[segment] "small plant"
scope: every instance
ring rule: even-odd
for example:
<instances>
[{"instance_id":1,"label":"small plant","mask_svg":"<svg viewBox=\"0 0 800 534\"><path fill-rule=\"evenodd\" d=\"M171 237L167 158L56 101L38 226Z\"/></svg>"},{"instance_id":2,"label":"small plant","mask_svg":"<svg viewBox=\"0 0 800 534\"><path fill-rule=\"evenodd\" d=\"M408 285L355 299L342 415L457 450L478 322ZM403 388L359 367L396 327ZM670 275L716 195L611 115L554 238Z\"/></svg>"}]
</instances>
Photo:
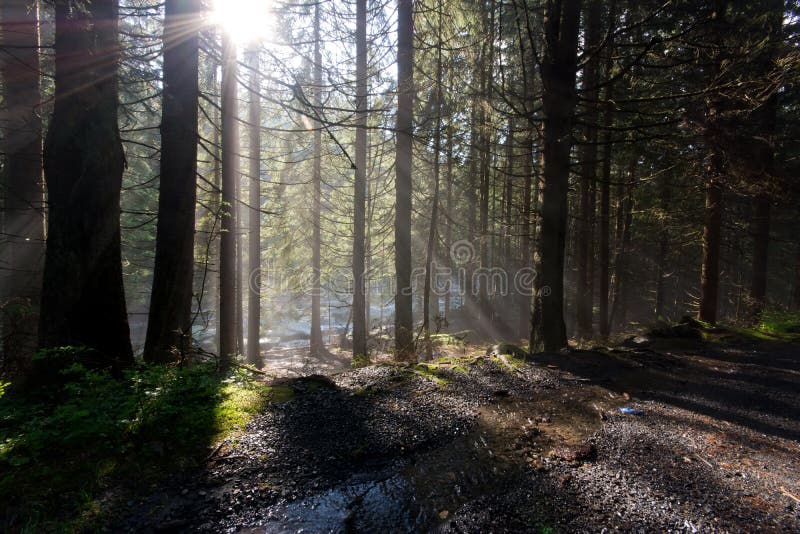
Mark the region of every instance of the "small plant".
<instances>
[{"instance_id":1,"label":"small plant","mask_svg":"<svg viewBox=\"0 0 800 534\"><path fill-rule=\"evenodd\" d=\"M365 354L357 354L352 357L351 365L355 368L360 368L368 366L371 364L371 360L369 356Z\"/></svg>"},{"instance_id":2,"label":"small plant","mask_svg":"<svg viewBox=\"0 0 800 534\"><path fill-rule=\"evenodd\" d=\"M120 478L147 484L175 470L200 465L210 446L241 431L252 416L270 403L286 400L287 394L255 379L242 370L223 376L217 372L213 363L182 366L145 366L127 370L116 378L108 370L89 368L81 362L86 353L80 348L66 347L40 353L36 360L55 364L43 387L27 393L13 391L4 396L7 384L0 384L0 500L20 524L32 519L43 530L81 530L81 521L96 522L96 496L112 481ZM62 527L75 522L72 528Z\"/></svg>"}]
</instances>

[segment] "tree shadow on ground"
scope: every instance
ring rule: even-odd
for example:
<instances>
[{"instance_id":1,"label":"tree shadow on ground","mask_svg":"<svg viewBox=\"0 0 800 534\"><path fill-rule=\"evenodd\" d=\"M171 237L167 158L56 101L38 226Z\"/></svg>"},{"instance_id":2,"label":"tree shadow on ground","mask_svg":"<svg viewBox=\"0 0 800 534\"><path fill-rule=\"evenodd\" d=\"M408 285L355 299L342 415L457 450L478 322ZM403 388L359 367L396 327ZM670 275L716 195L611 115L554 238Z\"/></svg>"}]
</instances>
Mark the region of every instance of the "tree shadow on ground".
<instances>
[{"instance_id":1,"label":"tree shadow on ground","mask_svg":"<svg viewBox=\"0 0 800 534\"><path fill-rule=\"evenodd\" d=\"M793 440L800 440L800 375L784 371L785 367L800 361L800 355L796 351L785 348L780 351L762 350L741 359L719 347L708 347L701 355L691 352L674 352L663 354L643 349L605 352L595 351L571 351L565 354L555 353L534 354L534 360L539 363L552 366L622 394L629 393L643 400L654 400L740 425L762 433ZM736 364L725 371L713 368L715 359Z\"/></svg>"}]
</instances>

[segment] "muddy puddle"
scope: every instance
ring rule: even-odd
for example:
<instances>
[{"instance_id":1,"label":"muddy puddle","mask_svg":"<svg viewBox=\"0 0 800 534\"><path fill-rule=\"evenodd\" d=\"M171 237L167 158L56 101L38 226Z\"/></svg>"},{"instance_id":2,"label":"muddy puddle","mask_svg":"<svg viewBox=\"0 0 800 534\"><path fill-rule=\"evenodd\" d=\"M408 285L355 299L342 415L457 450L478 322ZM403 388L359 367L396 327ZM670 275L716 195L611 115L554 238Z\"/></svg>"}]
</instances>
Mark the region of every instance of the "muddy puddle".
<instances>
[{"instance_id":1,"label":"muddy puddle","mask_svg":"<svg viewBox=\"0 0 800 534\"><path fill-rule=\"evenodd\" d=\"M515 485L521 477L530 477L552 460L550 453L555 447L584 443L602 424L601 413L614 410L620 401L611 398L605 389L584 386L564 389L557 398L551 394L524 400L504 398L479 410L476 424L471 432L439 448L419 453L382 470L360 473L329 489L294 501L278 503L262 511L260 525L239 530L246 533L349 532L414 532L435 530L465 504L484 495L502 494Z\"/></svg>"}]
</instances>

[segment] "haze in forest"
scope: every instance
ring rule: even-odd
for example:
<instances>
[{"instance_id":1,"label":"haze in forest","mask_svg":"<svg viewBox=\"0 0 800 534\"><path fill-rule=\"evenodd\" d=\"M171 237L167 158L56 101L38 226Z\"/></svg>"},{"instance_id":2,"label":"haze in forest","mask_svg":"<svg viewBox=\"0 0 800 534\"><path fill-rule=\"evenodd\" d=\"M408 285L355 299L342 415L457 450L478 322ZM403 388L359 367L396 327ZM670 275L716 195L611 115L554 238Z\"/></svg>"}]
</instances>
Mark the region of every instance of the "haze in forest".
<instances>
[{"instance_id":1,"label":"haze in forest","mask_svg":"<svg viewBox=\"0 0 800 534\"><path fill-rule=\"evenodd\" d=\"M298 1L268 0L4 0L0 6L0 311L0 390L52 391L39 383L79 368L123 381L140 372L172 373L207 365L226 376L242 371L257 378L342 372L371 365L413 364L450 356L447 346L532 360L630 341L645 331L759 329L800 312L799 159L800 142L798 4L795 0L626 1L536 0Z\"/></svg>"}]
</instances>

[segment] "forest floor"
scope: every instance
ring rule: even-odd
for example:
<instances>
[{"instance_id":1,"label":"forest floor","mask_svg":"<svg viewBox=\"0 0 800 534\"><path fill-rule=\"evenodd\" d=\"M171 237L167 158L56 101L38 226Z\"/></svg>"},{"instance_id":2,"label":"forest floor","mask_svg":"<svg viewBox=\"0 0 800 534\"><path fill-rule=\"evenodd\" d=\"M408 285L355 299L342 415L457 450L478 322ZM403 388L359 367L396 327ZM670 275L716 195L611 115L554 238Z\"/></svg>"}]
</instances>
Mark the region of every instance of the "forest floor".
<instances>
[{"instance_id":1,"label":"forest floor","mask_svg":"<svg viewBox=\"0 0 800 534\"><path fill-rule=\"evenodd\" d=\"M435 361L415 365L381 364L331 374L279 379L273 386L286 388L286 394L255 416L241 433L215 447L204 468L168 478L137 497L114 492L106 504L113 509L110 531L303 532L572 532L576 531L769 532L800 532L800 352L798 345L733 336L702 340L637 338L623 346L537 355L532 361L484 356L485 347L444 348Z\"/></svg>"}]
</instances>

